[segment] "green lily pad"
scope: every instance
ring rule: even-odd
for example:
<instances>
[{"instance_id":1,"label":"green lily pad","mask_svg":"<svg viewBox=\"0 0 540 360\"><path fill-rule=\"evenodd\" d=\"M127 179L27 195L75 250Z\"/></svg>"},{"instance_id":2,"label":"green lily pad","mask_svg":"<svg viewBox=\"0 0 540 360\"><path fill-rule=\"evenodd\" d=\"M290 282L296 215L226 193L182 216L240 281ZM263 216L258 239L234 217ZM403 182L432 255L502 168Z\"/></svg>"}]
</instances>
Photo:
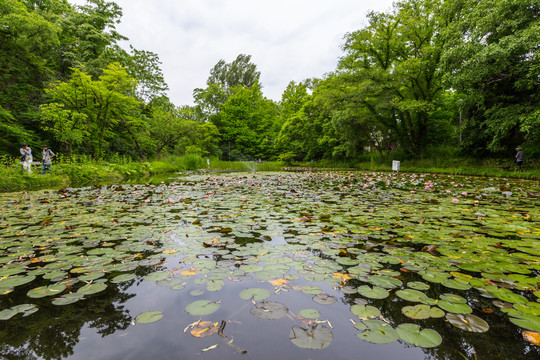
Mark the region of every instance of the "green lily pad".
<instances>
[{"instance_id":1,"label":"green lily pad","mask_svg":"<svg viewBox=\"0 0 540 360\"><path fill-rule=\"evenodd\" d=\"M319 294L318 294L313 297L313 301L319 304L326 305L328 305L333 304L337 302L337 298L333 296L323 293Z\"/></svg>"},{"instance_id":2,"label":"green lily pad","mask_svg":"<svg viewBox=\"0 0 540 360\"><path fill-rule=\"evenodd\" d=\"M255 317L265 320L272 320L279 319L283 317L288 313L288 309L285 305L275 302L268 302L264 301L256 304L251 310L251 314Z\"/></svg>"},{"instance_id":3,"label":"green lily pad","mask_svg":"<svg viewBox=\"0 0 540 360\"><path fill-rule=\"evenodd\" d=\"M306 349L311 349L316 350L323 349L329 346L333 339L333 334L326 326L318 325L313 327L307 328L303 328L299 326L294 326L291 330L289 337L292 343L301 348Z\"/></svg>"},{"instance_id":4,"label":"green lily pad","mask_svg":"<svg viewBox=\"0 0 540 360\"><path fill-rule=\"evenodd\" d=\"M163 313L160 311L153 311L149 312L145 312L138 315L135 319L136 322L140 324L147 324L151 323L156 322L163 318Z\"/></svg>"},{"instance_id":5,"label":"green lily pad","mask_svg":"<svg viewBox=\"0 0 540 360\"><path fill-rule=\"evenodd\" d=\"M466 304L467 302L467 300L459 295L447 293L444 293L439 296L440 300L444 300L451 303L459 303Z\"/></svg>"},{"instance_id":6,"label":"green lily pad","mask_svg":"<svg viewBox=\"0 0 540 360\"><path fill-rule=\"evenodd\" d=\"M210 300L198 300L193 302L186 307L186 312L191 315L198 316L203 316L208 315L213 313L219 309L220 305L219 303L213 302Z\"/></svg>"},{"instance_id":7,"label":"green lily pad","mask_svg":"<svg viewBox=\"0 0 540 360\"><path fill-rule=\"evenodd\" d=\"M356 304L351 307L351 312L359 318L364 320L367 319L372 319L377 317L381 315L380 310L374 307L369 305L364 305Z\"/></svg>"},{"instance_id":8,"label":"green lily pad","mask_svg":"<svg viewBox=\"0 0 540 360\"><path fill-rule=\"evenodd\" d=\"M412 281L407 283L407 286L411 288L411 289L420 290L427 290L431 287L427 284L422 282Z\"/></svg>"},{"instance_id":9,"label":"green lily pad","mask_svg":"<svg viewBox=\"0 0 540 360\"><path fill-rule=\"evenodd\" d=\"M70 293L62 296L58 298L56 298L51 302L55 305L68 305L84 299L84 295L79 293Z\"/></svg>"},{"instance_id":10,"label":"green lily pad","mask_svg":"<svg viewBox=\"0 0 540 360\"><path fill-rule=\"evenodd\" d=\"M59 284L55 284L47 286L35 288L31 290L28 291L27 296L31 298L40 298L48 296L54 296L59 294L65 290L66 286L61 283L57 283Z\"/></svg>"},{"instance_id":11,"label":"green lily pad","mask_svg":"<svg viewBox=\"0 0 540 360\"><path fill-rule=\"evenodd\" d=\"M440 309L435 307L431 307L428 305L416 305L414 306L407 306L402 308L403 314L410 318L415 319L427 319L431 317L436 318L443 317L445 313Z\"/></svg>"},{"instance_id":12,"label":"green lily pad","mask_svg":"<svg viewBox=\"0 0 540 360\"><path fill-rule=\"evenodd\" d=\"M363 286L358 287L357 291L361 295L368 298L375 299L384 299L388 297L390 293L386 289L376 286L371 287L367 285L363 285Z\"/></svg>"},{"instance_id":13,"label":"green lily pad","mask_svg":"<svg viewBox=\"0 0 540 360\"><path fill-rule=\"evenodd\" d=\"M452 303L445 300L439 300L437 304L440 308L450 313L461 314L468 314L472 313L472 309L469 305L461 303Z\"/></svg>"},{"instance_id":14,"label":"green lily pad","mask_svg":"<svg viewBox=\"0 0 540 360\"><path fill-rule=\"evenodd\" d=\"M222 289L224 285L224 281L222 280L209 280L206 284L208 292L209 291L218 291Z\"/></svg>"},{"instance_id":15,"label":"green lily pad","mask_svg":"<svg viewBox=\"0 0 540 360\"><path fill-rule=\"evenodd\" d=\"M321 294L322 292L321 288L317 286L303 286L302 288L302 292L313 295Z\"/></svg>"},{"instance_id":16,"label":"green lily pad","mask_svg":"<svg viewBox=\"0 0 540 360\"><path fill-rule=\"evenodd\" d=\"M0 312L0 320L8 320L10 319L18 313L17 311L10 308L11 309L5 309L1 311Z\"/></svg>"},{"instance_id":17,"label":"green lily pad","mask_svg":"<svg viewBox=\"0 0 540 360\"><path fill-rule=\"evenodd\" d=\"M490 328L487 322L477 316L470 314L461 314L447 313L446 318L450 323L456 327L466 331L482 333L485 332Z\"/></svg>"},{"instance_id":18,"label":"green lily pad","mask_svg":"<svg viewBox=\"0 0 540 360\"><path fill-rule=\"evenodd\" d=\"M136 276L135 274L120 274L122 275L118 275L111 279L111 282L114 283L120 283L129 281L133 280Z\"/></svg>"},{"instance_id":19,"label":"green lily pad","mask_svg":"<svg viewBox=\"0 0 540 360\"><path fill-rule=\"evenodd\" d=\"M266 289L260 288L249 288L244 290L239 293L240 298L244 300L248 300L252 299L255 301L261 301L266 299L270 296L270 292Z\"/></svg>"},{"instance_id":20,"label":"green lily pad","mask_svg":"<svg viewBox=\"0 0 540 360\"><path fill-rule=\"evenodd\" d=\"M30 275L26 276L20 275L16 275L14 276L10 276L6 278L2 279L0 279L0 289L8 289L25 284L26 284L33 281L36 277L35 275Z\"/></svg>"},{"instance_id":21,"label":"green lily pad","mask_svg":"<svg viewBox=\"0 0 540 360\"><path fill-rule=\"evenodd\" d=\"M107 285L103 283L92 283L84 286L78 289L77 293L80 294L85 295L89 295L97 293L103 291L107 288Z\"/></svg>"},{"instance_id":22,"label":"green lily pad","mask_svg":"<svg viewBox=\"0 0 540 360\"><path fill-rule=\"evenodd\" d=\"M318 310L314 309L304 309L299 312L300 317L301 316L307 319L318 319L320 316L320 314Z\"/></svg>"},{"instance_id":23,"label":"green lily pad","mask_svg":"<svg viewBox=\"0 0 540 360\"><path fill-rule=\"evenodd\" d=\"M413 345L425 348L429 348L438 346L442 343L442 339L440 335L434 330L430 329L421 329L420 325L412 324L400 324L396 329L400 339L404 341Z\"/></svg>"},{"instance_id":24,"label":"green lily pad","mask_svg":"<svg viewBox=\"0 0 540 360\"><path fill-rule=\"evenodd\" d=\"M412 302L418 302L429 305L434 305L435 301L427 296L427 295L417 290L411 289L403 289L405 290L400 290L396 291L396 295L404 300Z\"/></svg>"},{"instance_id":25,"label":"green lily pad","mask_svg":"<svg viewBox=\"0 0 540 360\"><path fill-rule=\"evenodd\" d=\"M365 331L361 333L357 334L357 337L367 342L378 344L386 344L394 342L398 339L398 334L396 330L390 325L382 321L376 320L366 320L362 322L365 326Z\"/></svg>"},{"instance_id":26,"label":"green lily pad","mask_svg":"<svg viewBox=\"0 0 540 360\"><path fill-rule=\"evenodd\" d=\"M522 313L517 317L510 317L509 320L516 325L524 329L536 332L540 332L540 316L536 316Z\"/></svg>"},{"instance_id":27,"label":"green lily pad","mask_svg":"<svg viewBox=\"0 0 540 360\"><path fill-rule=\"evenodd\" d=\"M377 286L388 289L392 289L400 287L402 285L402 281L398 279L387 276L379 275L374 275L369 278L369 281L372 285Z\"/></svg>"}]
</instances>

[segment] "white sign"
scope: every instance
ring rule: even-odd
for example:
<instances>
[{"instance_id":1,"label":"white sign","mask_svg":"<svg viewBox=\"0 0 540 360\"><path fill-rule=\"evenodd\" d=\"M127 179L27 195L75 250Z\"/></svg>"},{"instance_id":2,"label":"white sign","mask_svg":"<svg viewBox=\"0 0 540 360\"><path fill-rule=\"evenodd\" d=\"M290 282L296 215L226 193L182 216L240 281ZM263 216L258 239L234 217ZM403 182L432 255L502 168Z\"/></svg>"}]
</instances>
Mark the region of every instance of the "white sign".
<instances>
[{"instance_id":1,"label":"white sign","mask_svg":"<svg viewBox=\"0 0 540 360\"><path fill-rule=\"evenodd\" d=\"M400 161L394 160L392 162L392 170L394 171L398 171L399 173L400 167Z\"/></svg>"}]
</instances>

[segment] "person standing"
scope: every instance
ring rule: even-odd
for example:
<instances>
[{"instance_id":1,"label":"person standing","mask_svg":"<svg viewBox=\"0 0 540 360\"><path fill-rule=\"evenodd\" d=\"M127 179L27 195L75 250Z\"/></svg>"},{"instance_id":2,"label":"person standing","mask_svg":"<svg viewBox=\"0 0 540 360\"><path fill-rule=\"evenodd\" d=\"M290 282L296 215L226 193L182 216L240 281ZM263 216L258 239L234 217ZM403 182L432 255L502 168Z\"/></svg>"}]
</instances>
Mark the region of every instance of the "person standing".
<instances>
[{"instance_id":1,"label":"person standing","mask_svg":"<svg viewBox=\"0 0 540 360\"><path fill-rule=\"evenodd\" d=\"M515 156L515 162L517 166L518 171L520 171L522 170L522 166L524 159L524 152L523 152L521 147L519 147L515 149L517 152Z\"/></svg>"},{"instance_id":2,"label":"person standing","mask_svg":"<svg viewBox=\"0 0 540 360\"><path fill-rule=\"evenodd\" d=\"M50 160L56 155L51 151L53 150L48 149L47 145L43 145L42 158L42 175L44 175L48 170L50 174L51 172L51 165L52 161Z\"/></svg>"},{"instance_id":3,"label":"person standing","mask_svg":"<svg viewBox=\"0 0 540 360\"><path fill-rule=\"evenodd\" d=\"M23 170L26 170L29 174L33 173L31 168L33 160L31 149L26 143L23 143L21 148L20 150L22 166L23 166Z\"/></svg>"}]
</instances>

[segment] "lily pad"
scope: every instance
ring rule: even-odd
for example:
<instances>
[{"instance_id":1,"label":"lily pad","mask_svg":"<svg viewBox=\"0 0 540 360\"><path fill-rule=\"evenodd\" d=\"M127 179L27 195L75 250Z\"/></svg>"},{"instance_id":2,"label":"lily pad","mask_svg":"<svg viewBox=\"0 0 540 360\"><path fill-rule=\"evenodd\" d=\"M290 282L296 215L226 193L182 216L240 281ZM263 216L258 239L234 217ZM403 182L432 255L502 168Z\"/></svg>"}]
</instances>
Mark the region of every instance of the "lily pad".
<instances>
[{"instance_id":1,"label":"lily pad","mask_svg":"<svg viewBox=\"0 0 540 360\"><path fill-rule=\"evenodd\" d=\"M279 319L283 317L288 313L288 309L285 305L275 302L267 302L263 301L263 302L258 303L251 309L251 313L254 317L265 320L272 320Z\"/></svg>"},{"instance_id":2,"label":"lily pad","mask_svg":"<svg viewBox=\"0 0 540 360\"><path fill-rule=\"evenodd\" d=\"M509 320L516 325L524 329L537 332L540 332L540 316L536 316L527 314L520 314L519 317L510 317Z\"/></svg>"},{"instance_id":3,"label":"lily pad","mask_svg":"<svg viewBox=\"0 0 540 360\"><path fill-rule=\"evenodd\" d=\"M351 307L351 312L359 318L364 320L367 319L372 319L377 317L381 315L380 310L372 306L368 305L362 305L356 304Z\"/></svg>"},{"instance_id":4,"label":"lily pad","mask_svg":"<svg viewBox=\"0 0 540 360\"><path fill-rule=\"evenodd\" d=\"M405 323L407 324L400 324L396 329L400 339L404 341L413 345L425 348L429 348L438 346L442 343L442 339L440 335L434 330L430 329L423 329L418 325Z\"/></svg>"},{"instance_id":5,"label":"lily pad","mask_svg":"<svg viewBox=\"0 0 540 360\"><path fill-rule=\"evenodd\" d=\"M11 309L5 309L1 311L0 312L0 320L8 320L10 319L18 313L17 311L10 308Z\"/></svg>"},{"instance_id":6,"label":"lily pad","mask_svg":"<svg viewBox=\"0 0 540 360\"><path fill-rule=\"evenodd\" d=\"M198 316L203 316L208 315L213 313L219 309L220 305L219 303L213 302L210 300L198 300L193 302L186 307L186 312L191 315Z\"/></svg>"},{"instance_id":7,"label":"lily pad","mask_svg":"<svg viewBox=\"0 0 540 360\"><path fill-rule=\"evenodd\" d=\"M59 284L55 284L47 286L35 288L29 291L28 290L27 296L31 298L40 298L48 296L54 296L59 294L64 291L66 288L65 284L60 283Z\"/></svg>"},{"instance_id":8,"label":"lily pad","mask_svg":"<svg viewBox=\"0 0 540 360\"><path fill-rule=\"evenodd\" d=\"M326 305L328 305L333 304L337 302L337 298L333 296L323 293L316 295L313 297L313 301L319 304Z\"/></svg>"},{"instance_id":9,"label":"lily pad","mask_svg":"<svg viewBox=\"0 0 540 360\"><path fill-rule=\"evenodd\" d=\"M317 319L320 317L320 313L318 310L314 309L304 309L299 312L300 317L301 316L307 319Z\"/></svg>"},{"instance_id":10,"label":"lily pad","mask_svg":"<svg viewBox=\"0 0 540 360\"><path fill-rule=\"evenodd\" d=\"M248 300L252 299L255 301L261 301L266 299L270 296L270 292L266 289L260 288L249 288L244 290L239 293L240 298L244 300Z\"/></svg>"},{"instance_id":11,"label":"lily pad","mask_svg":"<svg viewBox=\"0 0 540 360\"><path fill-rule=\"evenodd\" d=\"M84 295L89 295L97 293L103 291L107 288L107 285L103 283L92 283L84 286L78 289L77 293Z\"/></svg>"},{"instance_id":12,"label":"lily pad","mask_svg":"<svg viewBox=\"0 0 540 360\"><path fill-rule=\"evenodd\" d=\"M146 324L156 322L163 318L163 313L160 311L152 311L150 312L145 312L138 315L135 319L136 322L142 324Z\"/></svg>"},{"instance_id":13,"label":"lily pad","mask_svg":"<svg viewBox=\"0 0 540 360\"><path fill-rule=\"evenodd\" d=\"M389 324L385 322L377 320L366 320L362 322L364 325L365 331L361 333L357 334L357 337L367 342L378 344L386 344L394 342L398 339L398 334L396 330Z\"/></svg>"},{"instance_id":14,"label":"lily pad","mask_svg":"<svg viewBox=\"0 0 540 360\"><path fill-rule=\"evenodd\" d=\"M428 305L416 305L414 306L407 306L402 308L403 314L410 318L415 319L427 319L431 317L438 318L443 317L445 313L440 309L435 307L431 307Z\"/></svg>"},{"instance_id":15,"label":"lily pad","mask_svg":"<svg viewBox=\"0 0 540 360\"><path fill-rule=\"evenodd\" d=\"M388 297L390 293L386 289L376 286L371 287L367 285L363 285L363 286L358 287L357 291L361 295L368 298L375 299L384 299Z\"/></svg>"},{"instance_id":16,"label":"lily pad","mask_svg":"<svg viewBox=\"0 0 540 360\"><path fill-rule=\"evenodd\" d=\"M472 309L469 305L461 303L452 303L445 300L439 300L437 304L440 308L448 312L458 314L468 314L472 313Z\"/></svg>"},{"instance_id":17,"label":"lily pad","mask_svg":"<svg viewBox=\"0 0 540 360\"><path fill-rule=\"evenodd\" d=\"M135 274L122 274L116 276L112 279L111 280L112 283L120 283L130 281L134 279L135 278Z\"/></svg>"},{"instance_id":18,"label":"lily pad","mask_svg":"<svg viewBox=\"0 0 540 360\"><path fill-rule=\"evenodd\" d=\"M307 328L303 328L299 326L294 326L291 330L289 337L292 343L301 348L308 349L315 349L313 350L324 349L330 345L333 339L333 334L326 326L318 325L313 327Z\"/></svg>"},{"instance_id":19,"label":"lily pad","mask_svg":"<svg viewBox=\"0 0 540 360\"><path fill-rule=\"evenodd\" d=\"M490 328L487 322L477 316L470 314L461 314L447 313L446 318L450 323L456 327L466 331L482 333L485 332Z\"/></svg>"},{"instance_id":20,"label":"lily pad","mask_svg":"<svg viewBox=\"0 0 540 360\"><path fill-rule=\"evenodd\" d=\"M422 282L412 281L407 283L407 286L411 288L411 289L420 290L428 290L430 287L431 286L427 284Z\"/></svg>"},{"instance_id":21,"label":"lily pad","mask_svg":"<svg viewBox=\"0 0 540 360\"><path fill-rule=\"evenodd\" d=\"M303 286L302 288L302 292L313 295L321 294L322 292L321 288L317 286Z\"/></svg>"}]
</instances>

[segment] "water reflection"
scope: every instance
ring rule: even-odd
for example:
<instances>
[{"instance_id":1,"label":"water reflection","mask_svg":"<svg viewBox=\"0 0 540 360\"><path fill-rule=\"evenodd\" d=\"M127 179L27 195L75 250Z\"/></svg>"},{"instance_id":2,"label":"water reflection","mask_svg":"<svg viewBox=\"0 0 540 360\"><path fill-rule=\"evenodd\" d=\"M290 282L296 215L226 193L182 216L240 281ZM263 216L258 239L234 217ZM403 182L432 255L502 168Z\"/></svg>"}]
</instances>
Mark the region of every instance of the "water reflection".
<instances>
[{"instance_id":1,"label":"water reflection","mask_svg":"<svg viewBox=\"0 0 540 360\"><path fill-rule=\"evenodd\" d=\"M12 194L1 197L3 214L0 225L0 271L1 311L27 302L38 305L39 311L23 319L21 314L0 322L1 356L10 359L146 359L156 357L198 358L208 346L221 345L205 352L205 358L235 359L240 354L217 335L199 340L182 330L199 318L185 313L186 306L199 298L221 303L219 310L203 319L226 324L224 335L259 360L282 358L349 359L362 354L372 358L429 359L537 359L540 350L524 340L518 327L508 321L508 315L494 307L486 287L458 291L424 279L417 273L420 269L437 268L451 279L469 276L484 285L491 278L488 291L513 285L498 279L510 274L527 274L510 291L532 302L536 301L527 282L539 274L524 268L533 263L530 230L534 225L524 216L534 211L535 199L520 198L520 213L509 210L510 200L494 196L480 211L445 204L445 192L429 192L418 198L399 188L364 187L353 175L274 174L238 175L219 178L205 175L166 184L102 186L45 193ZM436 330L443 338L442 344L432 349L417 348L400 341L387 345L368 344L357 338L350 320L359 321L349 310L360 298L357 287L375 282L376 278L387 282L400 281L385 300L363 299L380 310L383 318L394 327L408 322ZM402 307L413 304L395 295L411 281L430 283L425 295L437 300L443 292L464 296L477 314L488 322L491 330L480 335L457 329L443 319L413 320L402 314ZM65 279L84 279L70 285L62 294L79 290L86 283L105 281L107 289L68 306L54 306L50 297L31 299L26 295L29 290ZM275 320L260 320L251 315L252 302L239 299L238 294L247 287L265 288L271 295L269 299L288 307L288 316ZM314 328L316 324L331 327L332 344L317 352L303 350L288 340L292 327ZM156 324L134 324L134 318L142 312L160 310L166 316ZM2 281L35 272L37 279L24 285L2 286ZM320 323L298 317L303 309L314 309L321 313ZM312 300L316 291L342 300L328 305ZM166 270L167 282L141 280L145 275ZM135 273L136 279L119 283L111 282L117 275ZM484 268L477 269L476 257L492 254ZM508 270L496 271L499 260ZM62 272L49 278L45 275L57 270ZM91 278L95 273L104 272L104 277ZM458 257L471 256L468 263Z\"/></svg>"}]
</instances>

